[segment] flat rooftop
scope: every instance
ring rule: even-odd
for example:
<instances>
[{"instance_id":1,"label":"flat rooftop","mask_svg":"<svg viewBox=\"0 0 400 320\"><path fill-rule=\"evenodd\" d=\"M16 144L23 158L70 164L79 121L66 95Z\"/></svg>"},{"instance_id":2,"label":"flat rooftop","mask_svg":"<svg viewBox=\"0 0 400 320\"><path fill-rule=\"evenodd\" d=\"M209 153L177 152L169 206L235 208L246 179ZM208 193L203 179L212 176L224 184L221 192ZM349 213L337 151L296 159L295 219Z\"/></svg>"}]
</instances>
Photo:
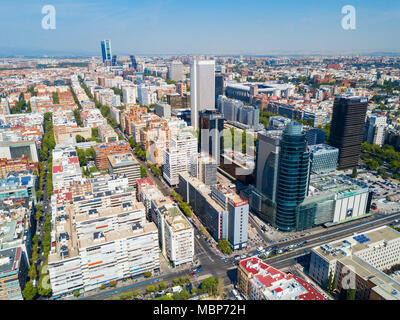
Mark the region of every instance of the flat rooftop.
<instances>
[{"instance_id":1,"label":"flat rooftop","mask_svg":"<svg viewBox=\"0 0 400 320\"><path fill-rule=\"evenodd\" d=\"M137 210L144 210L144 206L143 203L139 202L131 201L129 205L127 204L123 204L123 206L113 207L108 207L92 209L85 213L76 214L75 217L75 222L78 223L95 219L108 217L120 214L124 212L129 212Z\"/></svg>"},{"instance_id":2,"label":"flat rooftop","mask_svg":"<svg viewBox=\"0 0 400 320\"><path fill-rule=\"evenodd\" d=\"M210 187L206 185L196 178L192 177L188 172L180 173L180 175L186 180L197 190L204 196L209 204L215 209L219 212L224 211L225 211L225 208L221 207L216 201L211 198L211 191Z\"/></svg>"},{"instance_id":3,"label":"flat rooftop","mask_svg":"<svg viewBox=\"0 0 400 320\"><path fill-rule=\"evenodd\" d=\"M386 243L396 240L400 239L400 233L393 229L386 226L375 229L354 235L338 240L331 242L319 247L314 247L313 249L315 252L329 261L341 259L346 257L350 257L360 251L368 248L377 247Z\"/></svg>"},{"instance_id":4,"label":"flat rooftop","mask_svg":"<svg viewBox=\"0 0 400 320\"><path fill-rule=\"evenodd\" d=\"M368 192L369 188L366 184L362 182L348 177L339 173L332 172L328 174L314 174L310 176L309 194L308 198L332 194L340 195L345 196L349 196L353 193L358 193Z\"/></svg>"},{"instance_id":5,"label":"flat rooftop","mask_svg":"<svg viewBox=\"0 0 400 320\"><path fill-rule=\"evenodd\" d=\"M18 269L21 256L21 249L22 248L18 247L16 248L8 249L0 251L0 279L2 276L6 276L6 274L14 272Z\"/></svg>"},{"instance_id":6,"label":"flat rooftop","mask_svg":"<svg viewBox=\"0 0 400 320\"><path fill-rule=\"evenodd\" d=\"M109 154L108 159L110 163L113 167L120 167L133 165L137 163L132 154L133 153L119 153L121 154L110 155Z\"/></svg>"}]
</instances>

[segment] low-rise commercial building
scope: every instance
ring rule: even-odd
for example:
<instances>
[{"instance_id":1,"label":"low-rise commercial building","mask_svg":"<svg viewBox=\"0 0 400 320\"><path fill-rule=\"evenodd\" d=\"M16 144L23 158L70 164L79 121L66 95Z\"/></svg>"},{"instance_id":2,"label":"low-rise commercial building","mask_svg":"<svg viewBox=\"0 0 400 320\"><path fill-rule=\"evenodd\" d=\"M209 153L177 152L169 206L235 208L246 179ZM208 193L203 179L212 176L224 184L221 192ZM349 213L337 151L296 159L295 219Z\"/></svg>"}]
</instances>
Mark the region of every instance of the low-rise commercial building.
<instances>
[{"instance_id":1,"label":"low-rise commercial building","mask_svg":"<svg viewBox=\"0 0 400 320\"><path fill-rule=\"evenodd\" d=\"M318 144L316 145L312 145L308 147L310 153L311 165L311 172L318 174L337 170L337 166L339 154L339 149L328 145L322 144Z\"/></svg>"},{"instance_id":2,"label":"low-rise commercial building","mask_svg":"<svg viewBox=\"0 0 400 320\"><path fill-rule=\"evenodd\" d=\"M384 226L366 232L352 235L345 238L327 243L321 246L315 247L311 251L311 256L309 272L310 276L318 283L324 287L328 285L330 277L337 280L332 285L339 291L351 288L356 290L356 299L365 300L399 300L400 284L400 278L395 274L391 274L390 268L400 264L400 233L390 227Z\"/></svg>"}]
</instances>

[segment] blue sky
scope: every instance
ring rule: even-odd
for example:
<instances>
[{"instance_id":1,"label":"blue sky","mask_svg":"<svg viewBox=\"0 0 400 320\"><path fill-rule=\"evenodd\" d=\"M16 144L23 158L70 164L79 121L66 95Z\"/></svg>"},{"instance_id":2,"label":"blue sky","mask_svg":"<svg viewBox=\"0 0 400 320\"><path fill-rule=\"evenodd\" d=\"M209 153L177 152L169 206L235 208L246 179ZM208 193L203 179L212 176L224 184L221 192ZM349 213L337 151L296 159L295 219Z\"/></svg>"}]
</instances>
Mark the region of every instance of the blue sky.
<instances>
[{"instance_id":1,"label":"blue sky","mask_svg":"<svg viewBox=\"0 0 400 320\"><path fill-rule=\"evenodd\" d=\"M121 55L126 54L268 54L285 53L356 53L381 51L400 52L399 32L400 28L400 0L306 0L302 1L286 0L275 1L265 0L204 0L198 1L186 0L125 0L115 1L91 0L87 1L67 0L1 0L0 39L0 55L8 54L55 53L100 54L100 40L111 38L113 53ZM353 5L356 9L357 24L355 30L344 30L341 26L342 15L341 8L345 5ZM56 9L56 30L42 30L41 21L44 16L41 12L42 6L52 4Z\"/></svg>"}]
</instances>

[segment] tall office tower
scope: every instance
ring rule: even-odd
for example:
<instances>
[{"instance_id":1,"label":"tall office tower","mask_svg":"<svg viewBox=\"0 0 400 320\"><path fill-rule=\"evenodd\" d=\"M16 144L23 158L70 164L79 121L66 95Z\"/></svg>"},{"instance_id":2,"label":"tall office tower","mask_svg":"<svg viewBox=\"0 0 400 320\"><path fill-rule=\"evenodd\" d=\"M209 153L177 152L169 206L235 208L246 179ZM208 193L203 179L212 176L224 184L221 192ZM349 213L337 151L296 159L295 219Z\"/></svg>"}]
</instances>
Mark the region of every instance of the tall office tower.
<instances>
[{"instance_id":1,"label":"tall office tower","mask_svg":"<svg viewBox=\"0 0 400 320\"><path fill-rule=\"evenodd\" d=\"M106 61L110 61L111 63L112 58L111 41L112 40L102 40L104 41L101 41L102 59L104 64Z\"/></svg>"},{"instance_id":2,"label":"tall office tower","mask_svg":"<svg viewBox=\"0 0 400 320\"><path fill-rule=\"evenodd\" d=\"M170 80L177 81L181 81L185 80L184 67L184 65L178 60L174 60L171 64L168 69L168 77Z\"/></svg>"},{"instance_id":3,"label":"tall office tower","mask_svg":"<svg viewBox=\"0 0 400 320\"><path fill-rule=\"evenodd\" d=\"M276 196L278 176L278 169L280 146L280 141L282 137L282 130L271 130L264 133L258 134L258 140L256 160L256 188L264 194L270 201L276 202Z\"/></svg>"},{"instance_id":4,"label":"tall office tower","mask_svg":"<svg viewBox=\"0 0 400 320\"><path fill-rule=\"evenodd\" d=\"M379 115L375 114L367 116L367 119L364 131L364 137L363 141L365 141L371 144L375 144L381 147L384 143L385 135L385 128L387 119L386 116Z\"/></svg>"},{"instance_id":5,"label":"tall office tower","mask_svg":"<svg viewBox=\"0 0 400 320\"><path fill-rule=\"evenodd\" d=\"M113 55L112 58L112 66L116 66L117 64L117 55Z\"/></svg>"},{"instance_id":6,"label":"tall office tower","mask_svg":"<svg viewBox=\"0 0 400 320\"><path fill-rule=\"evenodd\" d=\"M222 74L218 72L215 76L215 98L216 102L217 100L220 95L224 95L224 78Z\"/></svg>"},{"instance_id":7,"label":"tall office tower","mask_svg":"<svg viewBox=\"0 0 400 320\"><path fill-rule=\"evenodd\" d=\"M203 61L193 60L191 64L191 124L195 130L199 130L199 112L206 110L215 110L215 60L205 60Z\"/></svg>"},{"instance_id":8,"label":"tall office tower","mask_svg":"<svg viewBox=\"0 0 400 320\"><path fill-rule=\"evenodd\" d=\"M307 149L305 134L302 130L302 125L292 120L283 131L280 147L278 174L277 199L276 203L277 207L276 212L276 224L279 229L286 231L293 231L298 229L297 217L298 207L304 200L308 192L309 175L310 165L310 155Z\"/></svg>"},{"instance_id":9,"label":"tall office tower","mask_svg":"<svg viewBox=\"0 0 400 320\"><path fill-rule=\"evenodd\" d=\"M220 154L224 151L222 150L223 142L224 119L224 115L216 111L212 110L206 110L199 113L200 120L199 127L200 132L199 135L199 153L204 153L208 154L213 157L216 161L219 166L220 162Z\"/></svg>"},{"instance_id":10,"label":"tall office tower","mask_svg":"<svg viewBox=\"0 0 400 320\"><path fill-rule=\"evenodd\" d=\"M133 69L137 70L137 63L136 59L134 55L132 55L130 56L131 64Z\"/></svg>"},{"instance_id":11,"label":"tall office tower","mask_svg":"<svg viewBox=\"0 0 400 320\"><path fill-rule=\"evenodd\" d=\"M368 105L367 98L359 97L351 97L339 96L335 99L331 124L330 142L329 144L339 149L339 158L338 169L340 170L349 169L357 166L358 164L364 130L366 113Z\"/></svg>"}]
</instances>

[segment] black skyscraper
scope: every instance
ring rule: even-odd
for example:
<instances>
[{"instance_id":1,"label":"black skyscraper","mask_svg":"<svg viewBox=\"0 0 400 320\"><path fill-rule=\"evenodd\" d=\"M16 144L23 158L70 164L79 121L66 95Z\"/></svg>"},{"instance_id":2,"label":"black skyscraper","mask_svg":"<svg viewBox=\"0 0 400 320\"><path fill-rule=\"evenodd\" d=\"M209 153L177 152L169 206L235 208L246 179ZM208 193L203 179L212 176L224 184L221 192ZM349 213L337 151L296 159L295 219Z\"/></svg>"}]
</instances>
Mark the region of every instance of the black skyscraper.
<instances>
[{"instance_id":1,"label":"black skyscraper","mask_svg":"<svg viewBox=\"0 0 400 320\"><path fill-rule=\"evenodd\" d=\"M117 55L113 55L112 60L112 66L116 66L117 64Z\"/></svg>"},{"instance_id":2,"label":"black skyscraper","mask_svg":"<svg viewBox=\"0 0 400 320\"><path fill-rule=\"evenodd\" d=\"M363 137L366 113L368 104L367 98L359 97L346 97L340 96L335 98L331 126L329 144L339 149L338 170L350 169L357 166L359 159Z\"/></svg>"},{"instance_id":3,"label":"black skyscraper","mask_svg":"<svg viewBox=\"0 0 400 320\"><path fill-rule=\"evenodd\" d=\"M220 73L216 73L215 76L215 98L217 103L217 100L219 95L224 95L224 79L222 74Z\"/></svg>"},{"instance_id":4,"label":"black skyscraper","mask_svg":"<svg viewBox=\"0 0 400 320\"><path fill-rule=\"evenodd\" d=\"M199 119L199 152L203 152L209 154L216 160L219 166L220 160L220 156L222 151L223 141L224 119L224 115L216 111L212 110L207 110L200 112Z\"/></svg>"}]
</instances>

